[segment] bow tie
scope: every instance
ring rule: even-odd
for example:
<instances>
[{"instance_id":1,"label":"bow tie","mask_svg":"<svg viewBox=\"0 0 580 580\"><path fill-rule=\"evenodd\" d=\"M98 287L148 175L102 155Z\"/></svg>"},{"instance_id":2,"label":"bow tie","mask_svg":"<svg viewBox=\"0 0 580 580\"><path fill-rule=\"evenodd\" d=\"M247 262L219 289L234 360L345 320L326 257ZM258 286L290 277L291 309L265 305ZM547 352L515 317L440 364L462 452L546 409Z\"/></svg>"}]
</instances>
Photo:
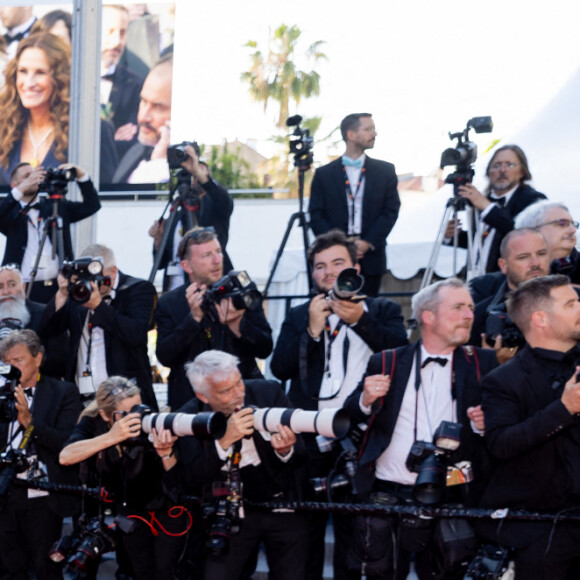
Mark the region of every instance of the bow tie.
<instances>
[{"instance_id":1,"label":"bow tie","mask_svg":"<svg viewBox=\"0 0 580 580\"><path fill-rule=\"evenodd\" d=\"M428 364L434 362L442 366L443 367L447 364L448 360L448 359L441 357L427 357L422 363L421 368L423 368Z\"/></svg>"},{"instance_id":2,"label":"bow tie","mask_svg":"<svg viewBox=\"0 0 580 580\"><path fill-rule=\"evenodd\" d=\"M9 33L4 34L4 37L6 41L7 45L9 45L14 42L18 42L24 38L25 36L29 31L28 29L27 31L21 32L14 35L10 35Z\"/></svg>"},{"instance_id":3,"label":"bow tie","mask_svg":"<svg viewBox=\"0 0 580 580\"><path fill-rule=\"evenodd\" d=\"M360 159L354 160L346 156L342 156L342 165L346 167L350 167L357 168L359 169L362 168L362 160Z\"/></svg>"},{"instance_id":4,"label":"bow tie","mask_svg":"<svg viewBox=\"0 0 580 580\"><path fill-rule=\"evenodd\" d=\"M490 201L491 201L497 204L501 207L505 206L506 202L506 201L505 197L496 198L494 197L490 197Z\"/></svg>"},{"instance_id":5,"label":"bow tie","mask_svg":"<svg viewBox=\"0 0 580 580\"><path fill-rule=\"evenodd\" d=\"M32 387L30 388L24 389L24 393L27 397L29 399L33 399L34 395L34 392Z\"/></svg>"}]
</instances>

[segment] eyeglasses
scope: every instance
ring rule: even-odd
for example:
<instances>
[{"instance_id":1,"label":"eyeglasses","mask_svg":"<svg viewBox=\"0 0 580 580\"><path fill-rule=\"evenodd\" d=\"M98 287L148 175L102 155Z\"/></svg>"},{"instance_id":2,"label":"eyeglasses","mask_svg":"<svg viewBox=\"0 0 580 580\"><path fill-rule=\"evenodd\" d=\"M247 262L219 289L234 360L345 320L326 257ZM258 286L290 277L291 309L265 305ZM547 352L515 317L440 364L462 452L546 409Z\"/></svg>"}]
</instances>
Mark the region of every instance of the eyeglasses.
<instances>
[{"instance_id":1,"label":"eyeglasses","mask_svg":"<svg viewBox=\"0 0 580 580\"><path fill-rule=\"evenodd\" d=\"M207 227L201 228L200 229L196 229L187 235L187 239L190 240L196 240L201 236L206 233L216 234L215 233L215 229L212 225Z\"/></svg>"},{"instance_id":2,"label":"eyeglasses","mask_svg":"<svg viewBox=\"0 0 580 580\"><path fill-rule=\"evenodd\" d=\"M182 241L179 246L179 256L180 260L184 260L186 257L188 248L193 245L200 244L211 241L216 235L215 229L212 225L207 227L192 230ZM206 236L209 239L199 239ZM206 235L210 234L210 236Z\"/></svg>"},{"instance_id":3,"label":"eyeglasses","mask_svg":"<svg viewBox=\"0 0 580 580\"><path fill-rule=\"evenodd\" d=\"M137 386L133 380L129 380L122 384L115 387L105 396L104 400L106 400L110 397L116 397L121 394L125 391L129 390Z\"/></svg>"},{"instance_id":4,"label":"eyeglasses","mask_svg":"<svg viewBox=\"0 0 580 580\"><path fill-rule=\"evenodd\" d=\"M9 263L2 266L0 266L0 272L4 271L4 270L21 272L20 271L20 266L17 264L13 263Z\"/></svg>"},{"instance_id":5,"label":"eyeglasses","mask_svg":"<svg viewBox=\"0 0 580 580\"><path fill-rule=\"evenodd\" d=\"M520 165L519 163L507 162L494 162L490 167L491 170L500 170L504 168L512 169Z\"/></svg>"},{"instance_id":6,"label":"eyeglasses","mask_svg":"<svg viewBox=\"0 0 580 580\"><path fill-rule=\"evenodd\" d=\"M544 226L550 225L554 225L559 228L565 229L573 226L576 230L580 226L579 222L568 219L560 219L556 220L553 220L537 226L538 229Z\"/></svg>"}]
</instances>

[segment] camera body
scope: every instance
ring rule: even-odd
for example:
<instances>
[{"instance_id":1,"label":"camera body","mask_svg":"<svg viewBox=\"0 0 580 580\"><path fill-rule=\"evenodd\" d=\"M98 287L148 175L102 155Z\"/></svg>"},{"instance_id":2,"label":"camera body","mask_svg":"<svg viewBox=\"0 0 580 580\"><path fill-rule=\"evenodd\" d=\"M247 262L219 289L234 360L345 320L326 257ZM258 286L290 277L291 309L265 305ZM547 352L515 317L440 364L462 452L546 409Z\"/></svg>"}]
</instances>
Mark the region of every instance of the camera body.
<instances>
[{"instance_id":1,"label":"camera body","mask_svg":"<svg viewBox=\"0 0 580 580\"><path fill-rule=\"evenodd\" d=\"M295 162L301 161L310 164L312 161L312 151L314 143L313 137L311 137L309 129L303 129L299 126L303 118L299 115L295 115L286 119L286 125L289 127L296 127L289 137L289 152L294 155Z\"/></svg>"},{"instance_id":2,"label":"camera body","mask_svg":"<svg viewBox=\"0 0 580 580\"><path fill-rule=\"evenodd\" d=\"M111 277L102 275L104 267L102 258L83 257L72 261L64 261L61 272L63 276L69 280L68 290L70 298L74 301L80 304L86 303L89 299L92 292L91 282L96 283L99 287L103 285L107 286L111 286Z\"/></svg>"},{"instance_id":3,"label":"camera body","mask_svg":"<svg viewBox=\"0 0 580 580\"><path fill-rule=\"evenodd\" d=\"M332 298L343 300L360 301L366 297L358 294L364 285L364 277L354 268L344 268L339 274L336 279L332 289L330 290L329 295Z\"/></svg>"},{"instance_id":4,"label":"camera body","mask_svg":"<svg viewBox=\"0 0 580 580\"><path fill-rule=\"evenodd\" d=\"M48 193L50 199L61 199L66 193L67 184L75 180L77 176L76 168L73 167L65 169L47 168L44 179L39 185L39 191L44 191Z\"/></svg>"},{"instance_id":5,"label":"camera body","mask_svg":"<svg viewBox=\"0 0 580 580\"><path fill-rule=\"evenodd\" d=\"M187 145L191 146L195 151L199 159L201 152L198 143L194 141L192 142L183 141L182 143L169 146L167 150L167 161L170 169L180 169L183 162L187 159L188 155L185 149Z\"/></svg>"},{"instance_id":6,"label":"camera body","mask_svg":"<svg viewBox=\"0 0 580 580\"><path fill-rule=\"evenodd\" d=\"M0 375L4 377L6 380L5 384L0 387L0 423L10 423L16 420L18 413L15 406L16 402L14 392L22 372L17 368L3 363L0 366Z\"/></svg>"},{"instance_id":7,"label":"camera body","mask_svg":"<svg viewBox=\"0 0 580 580\"><path fill-rule=\"evenodd\" d=\"M202 306L206 307L218 303L225 298L232 298L233 307L240 310L247 309L245 310L255 311L261 306L262 300L262 295L257 288L256 284L252 281L246 271L235 271L233 270L209 287L205 292Z\"/></svg>"},{"instance_id":8,"label":"camera body","mask_svg":"<svg viewBox=\"0 0 580 580\"><path fill-rule=\"evenodd\" d=\"M502 337L502 347L512 348L517 347L521 347L525 345L525 338L520 330L511 320L505 309L505 303L497 306L488 312L485 327L486 341L489 346L493 347L498 336Z\"/></svg>"}]
</instances>

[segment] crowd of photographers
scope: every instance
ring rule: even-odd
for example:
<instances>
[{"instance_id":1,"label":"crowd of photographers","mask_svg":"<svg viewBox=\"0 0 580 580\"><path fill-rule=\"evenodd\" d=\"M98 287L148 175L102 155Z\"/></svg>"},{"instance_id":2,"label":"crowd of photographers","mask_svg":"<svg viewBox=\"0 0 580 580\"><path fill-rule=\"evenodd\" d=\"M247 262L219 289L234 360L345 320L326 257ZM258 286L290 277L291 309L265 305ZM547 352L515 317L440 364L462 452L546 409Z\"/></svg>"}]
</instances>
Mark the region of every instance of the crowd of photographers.
<instances>
[{"instance_id":1,"label":"crowd of photographers","mask_svg":"<svg viewBox=\"0 0 580 580\"><path fill-rule=\"evenodd\" d=\"M329 513L334 533L333 578L406 578L413 564L418 578L500 578L512 560L517 578L572 580L579 569L580 526L568 516L580 499L579 363L580 305L576 288L576 224L565 206L542 199L506 214L530 174L521 149L510 146L499 149L489 163L490 192L484 197L468 183L458 189L493 226L481 229L483 257L498 249L497 267L465 284L453 277L424 287L412 297L413 318L418 326L418 340L409 344L400 305L389 299L364 295L360 261L368 248L346 230L334 229L319 234L307 251L314 292L309 300L289 310L275 345L258 289L245 271L230 270L223 253L232 201L201 164L193 143L172 148L173 164L187 188L195 187L214 204L192 229L159 221L151 230L156 255L165 252L163 266L174 267L160 300L153 284L120 271L111 248L93 243L73 259L68 225L99 210L98 197L84 170L67 166L50 173L19 166L0 212L2 232L25 240L17 257L11 240L0 271L0 356L5 383L0 393L0 578L62 578L64 566L77 578L96 578L103 553L116 550L119 578L151 579L182 578L251 578L262 545L272 579L322 579ZM157 327L156 357L169 369L168 410L157 408L147 347L148 331ZM346 127L347 150L361 153L363 168L376 134L367 114L365 124ZM41 223L50 219L50 206L66 215L61 233L39 244ZM473 516L483 509L506 508L541 513L503 521ZM75 178L81 186L83 202L62 201L63 190ZM279 381L265 379L256 361L272 355L270 370ZM64 517L73 517L72 534L61 537ZM43 305L24 294L32 280ZM40 183L50 197L34 208ZM65 263L52 269L54 244ZM368 513L356 514L352 502L372 506ZM434 508L458 510L443 518ZM194 210L184 205L180 221Z\"/></svg>"}]
</instances>

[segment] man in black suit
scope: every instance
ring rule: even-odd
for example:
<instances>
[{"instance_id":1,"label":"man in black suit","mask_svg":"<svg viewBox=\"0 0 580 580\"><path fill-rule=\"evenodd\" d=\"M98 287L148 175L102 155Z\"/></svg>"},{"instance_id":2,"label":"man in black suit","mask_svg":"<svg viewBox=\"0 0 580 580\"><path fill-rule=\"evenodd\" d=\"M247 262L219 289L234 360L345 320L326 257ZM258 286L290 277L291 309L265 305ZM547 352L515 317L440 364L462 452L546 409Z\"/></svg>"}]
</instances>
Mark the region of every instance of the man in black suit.
<instances>
[{"instance_id":1,"label":"man in black suit","mask_svg":"<svg viewBox=\"0 0 580 580\"><path fill-rule=\"evenodd\" d=\"M177 250L184 233L196 225L204 227L214 227L223 253L223 269L226 273L233 269L231 261L226 250L229 234L230 217L233 211L233 200L228 191L212 178L209 167L206 163L200 161L196 152L191 145L185 145L184 149L187 154L187 158L181 165L186 172L191 176L192 195L183 200L183 204L173 209L176 213L171 229L167 231L167 241L159 267L164 270L163 283L163 291L171 290L181 285L185 279L185 273L181 267ZM154 257L157 252L165 232L165 220L156 220L149 230L149 235L154 238Z\"/></svg>"},{"instance_id":2,"label":"man in black suit","mask_svg":"<svg viewBox=\"0 0 580 580\"><path fill-rule=\"evenodd\" d=\"M361 495L373 491L388 494L394 503L412 502L413 489L417 476L406 467L406 460L412 445L417 441L432 441L435 431L443 420L462 424L460 448L448 460L457 472L459 462L470 461L475 480L468 485L455 485L446 489L443 501L473 501L474 486L483 486L481 435L485 427L478 386L479 378L498 365L494 351L462 346L467 342L473 319L473 302L467 288L459 280L451 278L426 287L412 298L413 314L421 329L421 340L415 344L372 355L364 379L344 404L354 422L367 424L362 447L359 451L357 482ZM404 578L410 554L401 548L397 553L398 571L393 570L392 545L384 545L391 560L385 564L384 578ZM424 551L416 554L416 570L420 579L432 577L432 564ZM467 481L459 476L456 481Z\"/></svg>"},{"instance_id":3,"label":"man in black suit","mask_svg":"<svg viewBox=\"0 0 580 580\"><path fill-rule=\"evenodd\" d=\"M364 151L373 148L377 133L371 115L367 113L347 115L341 123L341 133L346 145L345 155L316 170L312 183L309 208L311 229L317 236L334 228L342 230L355 240L362 273L365 277L364 293L374 297L378 294L382 276L386 271L386 240L398 217L400 203L397 187L397 178L394 166L390 163L369 158Z\"/></svg>"},{"instance_id":4,"label":"man in black suit","mask_svg":"<svg viewBox=\"0 0 580 580\"><path fill-rule=\"evenodd\" d=\"M141 390L143 402L157 410L157 404L153 390L151 369L147 349L148 331L153 328L153 319L157 296L154 286L149 282L126 275L118 269L112 250L100 244L94 244L84 249L80 257L101 258L103 263L102 275L106 278L100 282L90 281L91 292L86 302L80 303L70 297L69 280L59 273L59 291L47 306L44 314L40 332L43 338L66 330L70 331L70 344L64 376L68 380L76 382L84 399L92 399L100 383L110 376L119 375L135 379ZM75 282L76 274L70 279Z\"/></svg>"},{"instance_id":5,"label":"man in black suit","mask_svg":"<svg viewBox=\"0 0 580 580\"><path fill-rule=\"evenodd\" d=\"M172 95L173 55L169 55L160 59L148 74L141 90L137 116L137 142L133 141L130 147L120 159L118 167L113 176L113 183L165 183L169 181L169 170L167 162L167 149L170 144L170 127Z\"/></svg>"},{"instance_id":6,"label":"man in black suit","mask_svg":"<svg viewBox=\"0 0 580 580\"><path fill-rule=\"evenodd\" d=\"M505 302L510 292L516 289L520 284L529 279L549 274L550 262L548 249L545 238L538 230L527 228L511 230L502 240L500 251L501 256L498 261L500 272L487 274L470 280L470 292L475 304L474 321L469 342L470 345L482 346L486 329L486 322L491 311L505 313ZM496 353L500 362L504 362L516 354L517 347L503 348L500 335L495 342Z\"/></svg>"},{"instance_id":7,"label":"man in black suit","mask_svg":"<svg viewBox=\"0 0 580 580\"><path fill-rule=\"evenodd\" d=\"M516 219L516 227L520 228L525 227L534 228L541 232L547 243L551 261L550 271L554 274L559 273L567 275L575 286L580 284L580 254L576 249L578 222L574 220L566 205L560 202L539 201L525 209Z\"/></svg>"},{"instance_id":8,"label":"man in black suit","mask_svg":"<svg viewBox=\"0 0 580 580\"><path fill-rule=\"evenodd\" d=\"M51 483L75 485L78 479L75 470L61 467L58 462L58 455L64 443L71 433L78 419L81 409L78 391L73 384L46 377L39 373L44 353L38 337L32 330L19 330L0 340L0 359L21 371L21 376L14 391L15 403L14 420L3 418L0 424L0 443L2 450L10 451L25 445L27 460L30 467L11 484L5 496L0 498L5 507L0 513L0 576L8 578L27 578L29 566L33 568L37 578L52 579L62 579L62 568L49 559L48 554L54 542L60 538L63 517L74 515L78 507L77 501L61 494L54 494L26 488L20 485L27 476L36 477L47 473Z\"/></svg>"},{"instance_id":9,"label":"man in black suit","mask_svg":"<svg viewBox=\"0 0 580 580\"><path fill-rule=\"evenodd\" d=\"M508 313L524 334L527 344L515 358L484 377L481 385L486 427L487 447L494 461L493 470L482 502L485 507L521 509L556 513L569 508L576 509L580 502L580 387L578 379L580 359L577 346L580 339L580 301L568 278L561 274L527 280L512 293L508 301ZM562 580L576 576L570 573L580 554L580 528L577 522L555 522L506 521L488 532L493 539L503 545L515 548L515 576L529 580Z\"/></svg>"},{"instance_id":10,"label":"man in black suit","mask_svg":"<svg viewBox=\"0 0 580 580\"><path fill-rule=\"evenodd\" d=\"M272 351L271 329L265 317L262 305L253 311L234 307L231 298L223 298L216 304L207 302L205 296L206 290L223 277L223 255L214 228L195 228L186 233L179 246L178 251L182 267L188 275L190 282L164 294L159 301L155 316L158 329L156 353L160 362L171 369L168 384L168 402L172 409L176 409L194 397L183 366L202 352L217 348L238 356L240 360L240 371L244 379L263 377L256 363L256 358L266 358Z\"/></svg>"},{"instance_id":11,"label":"man in black suit","mask_svg":"<svg viewBox=\"0 0 580 580\"><path fill-rule=\"evenodd\" d=\"M39 186L47 175L43 168L33 169L29 163L20 163L11 174L11 193L0 201L0 232L6 236L6 246L2 264L19 264L25 282L29 282L31 272L34 266L46 222L53 214L53 201L48 198L38 198ZM57 291L56 277L60 267L59 260L74 260L70 229L70 224L84 219L96 213L101 207L97 192L88 175L79 167L68 164L61 167L75 167L77 180L83 200L78 202L59 200L58 212L62 222L63 246L64 256L51 257L53 249L50 235L46 239L30 299L46 304Z\"/></svg>"},{"instance_id":12,"label":"man in black suit","mask_svg":"<svg viewBox=\"0 0 580 580\"><path fill-rule=\"evenodd\" d=\"M408 344L400 305L386 299L367 298L363 301L340 299L331 292L339 275L347 268L361 270L356 261L357 250L354 241L348 239L345 233L339 230L332 230L317 237L309 249L308 255L315 287L319 293L311 300L290 310L283 324L271 362L271 369L274 375L282 381L291 380L289 397L294 406L304 409L340 408L348 395L355 389L364 373L369 357L375 352ZM327 513L316 513L311 516L307 578L321 578L324 564L324 538L326 527ZM334 467L341 449L335 449L322 453L319 449L315 436L309 434L304 436L309 458L310 477L326 477ZM338 580L346 573L345 559L352 522L336 513L333 519L335 534L334 565L334 578Z\"/></svg>"},{"instance_id":13,"label":"man in black suit","mask_svg":"<svg viewBox=\"0 0 580 580\"><path fill-rule=\"evenodd\" d=\"M301 469L304 460L303 451L299 438L287 427L280 425L277 432L272 434L254 430L253 406L260 408L289 407L289 402L278 382L262 380L243 380L238 370L239 361L235 356L219 351L206 351L187 365L187 375L196 396L180 410L185 413L197 413L203 411L223 412L228 419L226 434L219 440L206 440L196 437L181 437L177 444L177 452L187 489L213 502L220 498L212 493L215 484L229 485L231 492L238 481L242 483L242 498L253 501L295 501L300 499ZM208 556L204 576L213 580L227 580L239 578L245 563L262 541L266 548L270 577L279 580L303 578L308 538L306 517L302 513L260 510L245 504L239 532L230 536L228 549L218 556Z\"/></svg>"},{"instance_id":14,"label":"man in black suit","mask_svg":"<svg viewBox=\"0 0 580 580\"><path fill-rule=\"evenodd\" d=\"M546 196L525 183L532 179L527 159L522 149L516 145L505 145L495 151L487 166L486 172L489 182L485 195L480 193L471 182L457 188L459 195L470 203L478 212L478 222L476 227L479 237L474 237L473 262L481 272L495 272L499 270L498 261L501 241L506 234L514 228L514 218L528 206L541 199L546 199ZM461 228L451 219L446 232L446 243L452 243L454 226ZM460 231L459 246L467 247L467 233Z\"/></svg>"}]
</instances>

